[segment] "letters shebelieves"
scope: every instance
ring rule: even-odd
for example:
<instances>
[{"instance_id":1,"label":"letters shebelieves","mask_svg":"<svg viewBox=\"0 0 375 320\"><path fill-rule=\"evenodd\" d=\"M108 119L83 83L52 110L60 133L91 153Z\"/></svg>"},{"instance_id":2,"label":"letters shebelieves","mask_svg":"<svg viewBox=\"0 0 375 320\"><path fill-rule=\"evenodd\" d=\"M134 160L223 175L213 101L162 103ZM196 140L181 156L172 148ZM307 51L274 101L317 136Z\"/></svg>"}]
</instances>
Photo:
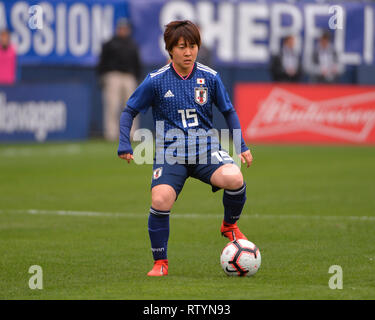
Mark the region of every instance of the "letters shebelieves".
<instances>
[{"instance_id":1,"label":"letters shebelieves","mask_svg":"<svg viewBox=\"0 0 375 320\"><path fill-rule=\"evenodd\" d=\"M66 1L60 0L35 2L5 0L0 2L0 29L5 28L12 30L12 37L18 50L21 64L35 62L64 64L68 63L94 65L101 48L101 44L109 39L114 33L116 22L119 17L131 17L136 39L140 46L143 62L147 65L159 65L165 62L166 54L162 39L163 35L163 26L176 19L189 19L199 23L202 33L203 43L214 50L215 65L267 65L271 54L279 52L281 40L288 34L296 34L296 43L298 52L303 54L303 61L311 61L315 42L323 30L330 29L334 35L334 44L342 62L347 65L374 64L375 24L375 4L370 2L336 1L332 4L320 1L288 1L266 0L261 2L254 0L223 1L219 0L205 1L195 0L165 1L157 0L140 1L130 0L99 0L95 1L85 0ZM29 10L34 4L38 4L38 10Z\"/></svg>"},{"instance_id":2,"label":"letters shebelieves","mask_svg":"<svg viewBox=\"0 0 375 320\"><path fill-rule=\"evenodd\" d=\"M292 34L296 35L296 50L303 55L303 60L306 64L312 60L314 47L323 30L330 29L334 37L334 44L342 62L347 65L374 64L375 22L375 4L370 2L346 1L323 2L318 0L300 1L267 0L263 1L249 0L228 1L214 0L210 1L190 0L170 1L151 0L147 1L131 1L131 12L137 14L134 27L142 40L141 48L144 60L148 64L159 64L165 61L162 26L175 19L192 19L199 23L202 34L203 43L214 50L215 65L236 65L240 67L244 64L249 65L267 65L272 54L280 53L280 44L286 35Z\"/></svg>"}]
</instances>

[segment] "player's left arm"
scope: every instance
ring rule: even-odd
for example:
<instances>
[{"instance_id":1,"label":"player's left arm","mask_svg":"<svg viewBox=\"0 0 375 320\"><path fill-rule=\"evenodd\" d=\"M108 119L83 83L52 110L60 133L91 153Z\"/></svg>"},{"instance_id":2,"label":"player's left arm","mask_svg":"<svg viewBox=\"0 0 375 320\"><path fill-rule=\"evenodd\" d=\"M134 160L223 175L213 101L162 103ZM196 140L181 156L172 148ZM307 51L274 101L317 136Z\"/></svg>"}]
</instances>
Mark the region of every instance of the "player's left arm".
<instances>
[{"instance_id":1,"label":"player's left arm","mask_svg":"<svg viewBox=\"0 0 375 320\"><path fill-rule=\"evenodd\" d=\"M244 165L246 163L248 168L250 166L253 160L253 157L243 138L240 124L238 116L236 112L233 107L231 110L223 112L223 115L230 131L233 135L233 133L235 129L240 130L241 138L241 145L239 146L237 145L235 140L235 148L236 152L241 160L241 161Z\"/></svg>"},{"instance_id":2,"label":"player's left arm","mask_svg":"<svg viewBox=\"0 0 375 320\"><path fill-rule=\"evenodd\" d=\"M215 88L214 103L222 113L225 119L231 135L232 137L235 129L239 130L241 141L239 146L238 143L234 138L236 152L244 164L246 163L248 168L250 166L253 160L253 157L243 138L239 119L237 114L231 102L228 94L223 84L219 75L217 74L215 78L216 82Z\"/></svg>"}]
</instances>

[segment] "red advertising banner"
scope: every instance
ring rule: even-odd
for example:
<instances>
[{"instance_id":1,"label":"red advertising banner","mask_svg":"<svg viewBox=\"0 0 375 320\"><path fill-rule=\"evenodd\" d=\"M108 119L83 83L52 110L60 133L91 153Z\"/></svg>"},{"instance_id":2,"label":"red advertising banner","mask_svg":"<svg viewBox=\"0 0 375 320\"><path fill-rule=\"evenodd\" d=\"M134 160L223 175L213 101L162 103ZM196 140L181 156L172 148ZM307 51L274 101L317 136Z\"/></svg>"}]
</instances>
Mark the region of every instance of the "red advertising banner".
<instances>
[{"instance_id":1,"label":"red advertising banner","mask_svg":"<svg viewBox=\"0 0 375 320\"><path fill-rule=\"evenodd\" d=\"M375 86L327 85L269 84L254 84L243 83L236 85L234 100L237 112L239 116L244 138L246 142L335 143L375 144Z\"/></svg>"}]
</instances>

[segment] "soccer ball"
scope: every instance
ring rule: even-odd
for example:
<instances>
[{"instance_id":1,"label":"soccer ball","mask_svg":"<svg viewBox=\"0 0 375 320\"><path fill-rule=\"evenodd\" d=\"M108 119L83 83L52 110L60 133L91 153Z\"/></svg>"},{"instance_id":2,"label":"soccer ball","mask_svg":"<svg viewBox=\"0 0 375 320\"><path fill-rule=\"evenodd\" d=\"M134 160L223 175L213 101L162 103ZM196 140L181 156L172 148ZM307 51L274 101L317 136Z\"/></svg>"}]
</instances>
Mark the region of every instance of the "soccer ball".
<instances>
[{"instance_id":1,"label":"soccer ball","mask_svg":"<svg viewBox=\"0 0 375 320\"><path fill-rule=\"evenodd\" d=\"M221 254L221 265L225 273L230 276L252 276L257 272L260 267L261 263L261 255L259 249L251 242L247 240L242 239L238 239L228 243L224 248Z\"/></svg>"}]
</instances>

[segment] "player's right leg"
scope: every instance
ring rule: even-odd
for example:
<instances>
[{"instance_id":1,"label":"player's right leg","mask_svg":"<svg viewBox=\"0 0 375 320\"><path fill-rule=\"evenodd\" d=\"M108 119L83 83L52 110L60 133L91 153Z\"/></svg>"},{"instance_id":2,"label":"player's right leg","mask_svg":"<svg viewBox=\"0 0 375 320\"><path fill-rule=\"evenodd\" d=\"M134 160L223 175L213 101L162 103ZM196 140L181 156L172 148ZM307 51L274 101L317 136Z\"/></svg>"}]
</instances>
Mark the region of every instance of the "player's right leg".
<instances>
[{"instance_id":1,"label":"player's right leg","mask_svg":"<svg viewBox=\"0 0 375 320\"><path fill-rule=\"evenodd\" d=\"M152 269L148 274L148 276L163 276L168 274L168 269L167 250L169 235L169 221L170 211L176 198L176 192L172 187L166 184L161 184L152 188L152 202L148 222L148 230L151 243L151 248L154 260L154 265Z\"/></svg>"},{"instance_id":2,"label":"player's right leg","mask_svg":"<svg viewBox=\"0 0 375 320\"><path fill-rule=\"evenodd\" d=\"M187 170L185 166L177 164L173 165L164 164L164 165L154 165L153 178L151 188L152 203L149 216L148 224L148 228L154 262L154 266L147 276L164 276L168 274L168 264L167 251L169 236L169 223L170 211L180 192L187 177Z\"/></svg>"}]
</instances>

